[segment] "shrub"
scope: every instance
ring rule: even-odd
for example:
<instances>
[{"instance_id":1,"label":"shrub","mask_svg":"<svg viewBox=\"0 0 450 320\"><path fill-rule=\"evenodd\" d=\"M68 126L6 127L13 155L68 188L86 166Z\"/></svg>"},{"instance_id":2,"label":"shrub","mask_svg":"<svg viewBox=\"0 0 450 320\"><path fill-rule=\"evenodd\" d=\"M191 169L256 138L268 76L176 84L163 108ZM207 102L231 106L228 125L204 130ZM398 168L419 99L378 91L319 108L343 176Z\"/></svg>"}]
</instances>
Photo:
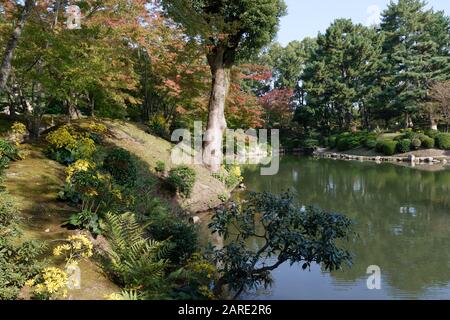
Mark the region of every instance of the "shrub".
<instances>
[{"instance_id":1,"label":"shrub","mask_svg":"<svg viewBox=\"0 0 450 320\"><path fill-rule=\"evenodd\" d=\"M11 300L16 299L21 289L27 280L36 275L44 267L45 263L39 258L45 250L45 244L34 241L20 241L21 233L17 225L20 212L14 200L4 192L0 194L0 300Z\"/></svg>"},{"instance_id":2,"label":"shrub","mask_svg":"<svg viewBox=\"0 0 450 320\"><path fill-rule=\"evenodd\" d=\"M85 160L78 160L67 168L66 171L67 175L64 190L60 193L60 197L65 200L69 200L75 203L79 203L81 200L85 200L97 197L105 182L105 178L96 170L96 165L92 162Z\"/></svg>"},{"instance_id":3,"label":"shrub","mask_svg":"<svg viewBox=\"0 0 450 320\"><path fill-rule=\"evenodd\" d=\"M158 114L158 115L153 116L149 122L148 121L148 125L150 132L160 137L161 137L165 138L169 136L169 127L165 118L162 114Z\"/></svg>"},{"instance_id":4,"label":"shrub","mask_svg":"<svg viewBox=\"0 0 450 320\"><path fill-rule=\"evenodd\" d=\"M184 222L177 218L168 215L164 215L161 217L153 220L149 225L147 230L152 239L159 241L167 241L171 244L171 249L168 255L169 260L176 265L180 265L197 250L198 236L195 226Z\"/></svg>"},{"instance_id":5,"label":"shrub","mask_svg":"<svg viewBox=\"0 0 450 320\"><path fill-rule=\"evenodd\" d=\"M176 190L182 197L187 198L191 196L196 179L196 174L195 170L189 167L185 166L180 166L170 170L169 175L167 180Z\"/></svg>"},{"instance_id":6,"label":"shrub","mask_svg":"<svg viewBox=\"0 0 450 320\"><path fill-rule=\"evenodd\" d=\"M19 122L14 122L11 128L12 138L13 142L17 145L19 145L21 141L27 132L27 128L26 127L23 123Z\"/></svg>"},{"instance_id":7,"label":"shrub","mask_svg":"<svg viewBox=\"0 0 450 320\"><path fill-rule=\"evenodd\" d=\"M426 136L425 137L421 139L421 145L423 148L430 149L435 147L435 140L433 138Z\"/></svg>"},{"instance_id":8,"label":"shrub","mask_svg":"<svg viewBox=\"0 0 450 320\"><path fill-rule=\"evenodd\" d=\"M79 132L72 126L65 125L48 134L45 140L49 143L48 152L51 158L63 164L70 164L80 159L90 159L94 153L96 149L94 140L91 139L89 134Z\"/></svg>"},{"instance_id":9,"label":"shrub","mask_svg":"<svg viewBox=\"0 0 450 320\"><path fill-rule=\"evenodd\" d=\"M16 160L20 157L18 151L15 146L14 146L10 143L2 139L0 139L0 177L2 176L3 172L8 166L11 160Z\"/></svg>"},{"instance_id":10,"label":"shrub","mask_svg":"<svg viewBox=\"0 0 450 320\"><path fill-rule=\"evenodd\" d=\"M119 148L115 148L109 152L104 161L103 168L110 173L117 183L121 185L133 185L137 178L137 170L135 162L132 158L131 154L126 150Z\"/></svg>"},{"instance_id":11,"label":"shrub","mask_svg":"<svg viewBox=\"0 0 450 320\"><path fill-rule=\"evenodd\" d=\"M435 141L436 145L439 149L448 150L450 150L450 133L441 133L437 135L436 136Z\"/></svg>"},{"instance_id":12,"label":"shrub","mask_svg":"<svg viewBox=\"0 0 450 320\"><path fill-rule=\"evenodd\" d=\"M392 140L382 140L377 142L376 149L377 151L382 153L385 155L390 156L395 154L397 145L397 142Z\"/></svg>"},{"instance_id":13,"label":"shrub","mask_svg":"<svg viewBox=\"0 0 450 320\"><path fill-rule=\"evenodd\" d=\"M357 133L347 133L349 132L339 135L336 142L337 148L340 151L344 151L353 149L357 148L361 146L365 138L365 133L361 132Z\"/></svg>"},{"instance_id":14,"label":"shrub","mask_svg":"<svg viewBox=\"0 0 450 320\"><path fill-rule=\"evenodd\" d=\"M433 138L434 140L439 133L439 131L435 130L428 130L425 132L426 136Z\"/></svg>"},{"instance_id":15,"label":"shrub","mask_svg":"<svg viewBox=\"0 0 450 320\"><path fill-rule=\"evenodd\" d=\"M337 137L335 136L331 136L328 138L328 142L329 148L333 149L336 148Z\"/></svg>"},{"instance_id":16,"label":"shrub","mask_svg":"<svg viewBox=\"0 0 450 320\"><path fill-rule=\"evenodd\" d=\"M317 148L320 144L319 140L315 139L305 139L302 144L304 148L313 149L313 148Z\"/></svg>"},{"instance_id":17,"label":"shrub","mask_svg":"<svg viewBox=\"0 0 450 320\"><path fill-rule=\"evenodd\" d=\"M365 147L369 149L373 149L375 148L377 144L377 140L375 139L366 139L364 143Z\"/></svg>"},{"instance_id":18,"label":"shrub","mask_svg":"<svg viewBox=\"0 0 450 320\"><path fill-rule=\"evenodd\" d=\"M214 173L213 176L214 177L226 185L228 189L233 189L243 181L242 173L241 172L241 168L237 165L226 165L221 167L221 171L218 173Z\"/></svg>"},{"instance_id":19,"label":"shrub","mask_svg":"<svg viewBox=\"0 0 450 320\"><path fill-rule=\"evenodd\" d=\"M400 153L406 153L410 151L411 149L411 140L409 139L403 139L398 142L396 148L399 154Z\"/></svg>"},{"instance_id":20,"label":"shrub","mask_svg":"<svg viewBox=\"0 0 450 320\"><path fill-rule=\"evenodd\" d=\"M416 137L417 138L414 138L411 142L411 146L414 150L418 150L422 146L422 142L421 139L420 139Z\"/></svg>"},{"instance_id":21,"label":"shrub","mask_svg":"<svg viewBox=\"0 0 450 320\"><path fill-rule=\"evenodd\" d=\"M163 161L158 161L156 162L155 171L158 173L164 173L166 169L165 162Z\"/></svg>"}]
</instances>

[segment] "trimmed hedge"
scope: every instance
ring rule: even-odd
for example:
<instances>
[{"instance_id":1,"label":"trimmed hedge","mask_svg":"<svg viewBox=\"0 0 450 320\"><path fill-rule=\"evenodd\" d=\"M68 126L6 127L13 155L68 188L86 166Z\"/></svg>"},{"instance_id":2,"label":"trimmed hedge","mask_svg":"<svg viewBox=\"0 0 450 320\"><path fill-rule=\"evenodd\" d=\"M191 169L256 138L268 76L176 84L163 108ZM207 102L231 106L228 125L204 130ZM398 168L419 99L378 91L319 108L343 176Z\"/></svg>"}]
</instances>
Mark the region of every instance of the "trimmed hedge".
<instances>
[{"instance_id":1,"label":"trimmed hedge","mask_svg":"<svg viewBox=\"0 0 450 320\"><path fill-rule=\"evenodd\" d=\"M435 147L435 140L432 138L427 136L422 139L421 140L421 146L426 149L430 149Z\"/></svg>"},{"instance_id":2,"label":"trimmed hedge","mask_svg":"<svg viewBox=\"0 0 450 320\"><path fill-rule=\"evenodd\" d=\"M397 143L396 150L400 153L406 153L411 151L411 140L409 139L404 139L402 140L401 140Z\"/></svg>"},{"instance_id":3,"label":"trimmed hedge","mask_svg":"<svg viewBox=\"0 0 450 320\"><path fill-rule=\"evenodd\" d=\"M395 154L397 146L398 143L396 141L392 140L382 140L377 142L376 149L377 151L382 153L387 156L391 156Z\"/></svg>"},{"instance_id":4,"label":"trimmed hedge","mask_svg":"<svg viewBox=\"0 0 450 320\"><path fill-rule=\"evenodd\" d=\"M435 141L436 145L439 149L448 150L450 150L450 133L441 133L437 135L436 136Z\"/></svg>"},{"instance_id":5,"label":"trimmed hedge","mask_svg":"<svg viewBox=\"0 0 450 320\"><path fill-rule=\"evenodd\" d=\"M415 150L421 149L419 148L422 146L422 142L421 139L420 139L416 137L417 138L414 138L411 142L411 148Z\"/></svg>"}]
</instances>

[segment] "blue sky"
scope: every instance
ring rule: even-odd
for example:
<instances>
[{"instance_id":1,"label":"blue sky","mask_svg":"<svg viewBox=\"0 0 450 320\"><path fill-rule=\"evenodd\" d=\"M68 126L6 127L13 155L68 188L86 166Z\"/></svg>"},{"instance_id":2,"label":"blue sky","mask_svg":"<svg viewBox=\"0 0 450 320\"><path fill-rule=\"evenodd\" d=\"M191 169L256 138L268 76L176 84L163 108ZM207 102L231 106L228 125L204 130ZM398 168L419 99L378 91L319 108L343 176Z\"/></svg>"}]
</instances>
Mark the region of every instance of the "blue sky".
<instances>
[{"instance_id":1,"label":"blue sky","mask_svg":"<svg viewBox=\"0 0 450 320\"><path fill-rule=\"evenodd\" d=\"M385 9L390 0L284 0L288 6L288 15L282 18L277 40L284 45L293 40L300 40L308 36L315 37L318 31L324 32L332 21L338 18L351 18L354 22L368 24L377 20L379 13ZM428 6L438 10L443 10L450 16L450 0L428 0Z\"/></svg>"}]
</instances>

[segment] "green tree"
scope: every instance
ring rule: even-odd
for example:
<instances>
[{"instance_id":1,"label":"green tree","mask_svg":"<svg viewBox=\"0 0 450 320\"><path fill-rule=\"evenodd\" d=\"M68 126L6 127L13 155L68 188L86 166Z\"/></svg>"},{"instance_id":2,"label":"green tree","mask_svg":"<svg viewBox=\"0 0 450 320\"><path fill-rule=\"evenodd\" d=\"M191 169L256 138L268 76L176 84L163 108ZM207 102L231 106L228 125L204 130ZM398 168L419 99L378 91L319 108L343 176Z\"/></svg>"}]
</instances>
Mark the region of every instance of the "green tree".
<instances>
[{"instance_id":1,"label":"green tree","mask_svg":"<svg viewBox=\"0 0 450 320\"><path fill-rule=\"evenodd\" d=\"M428 98L428 91L434 80L448 80L450 63L449 46L450 35L449 30L449 19L443 13L425 9L426 2L419 0L399 0L397 4L392 1L382 15L381 29L385 39L383 46L383 64L381 71L383 75L380 84L382 89L378 98L381 104L393 111L393 115L403 116L405 127L413 127L413 117L417 114L421 106Z\"/></svg>"},{"instance_id":2,"label":"green tree","mask_svg":"<svg viewBox=\"0 0 450 320\"><path fill-rule=\"evenodd\" d=\"M253 53L269 43L276 34L280 17L286 12L286 6L283 0L180 0L172 1L167 0L163 2L170 16L185 27L188 34L200 39L207 51L206 56L212 75L212 85L209 103L209 114L204 146L204 163L212 172L219 172L222 159L222 142L223 134L226 128L225 112L225 106L230 84L230 72L232 67L238 60L250 57Z\"/></svg>"},{"instance_id":3,"label":"green tree","mask_svg":"<svg viewBox=\"0 0 450 320\"><path fill-rule=\"evenodd\" d=\"M365 113L367 96L371 89L369 83L372 76L375 72L377 64L381 51L381 37L377 34L375 29L365 27L359 24L353 24L350 19L338 19L330 26L324 34L319 34L317 41L317 47L308 60L301 80L303 89L306 93L306 106L300 106L297 110L296 119L303 124L311 123L305 118L313 117L315 126L323 131L336 130L347 130L351 127L359 112Z\"/></svg>"},{"instance_id":4,"label":"green tree","mask_svg":"<svg viewBox=\"0 0 450 320\"><path fill-rule=\"evenodd\" d=\"M243 205L232 204L230 208L217 211L209 226L214 232L231 241L221 249L216 249L215 256L222 276L217 285L216 292L220 292L223 285L228 284L235 293L235 299L246 289L271 284L270 273L284 263L296 264L302 263L302 269L307 269L314 262L321 264L327 270L335 270L346 264L351 264L351 254L340 246L339 241L349 239L351 232L352 221L341 215L328 213L313 207L302 208L296 205L292 194L288 193L279 196L265 192L250 194L248 201ZM262 244L255 248L248 247L246 242L250 239L262 240Z\"/></svg>"}]
</instances>

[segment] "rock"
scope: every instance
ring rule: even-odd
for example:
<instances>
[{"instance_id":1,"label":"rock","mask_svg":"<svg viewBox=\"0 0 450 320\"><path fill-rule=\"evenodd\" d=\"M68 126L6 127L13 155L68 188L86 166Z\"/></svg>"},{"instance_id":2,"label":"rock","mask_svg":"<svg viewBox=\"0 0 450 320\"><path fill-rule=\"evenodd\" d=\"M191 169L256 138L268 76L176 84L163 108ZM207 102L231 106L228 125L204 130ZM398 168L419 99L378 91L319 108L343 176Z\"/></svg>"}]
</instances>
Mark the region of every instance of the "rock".
<instances>
[{"instance_id":1,"label":"rock","mask_svg":"<svg viewBox=\"0 0 450 320\"><path fill-rule=\"evenodd\" d=\"M447 164L448 160L447 162L447 159L443 159L442 162L443 164Z\"/></svg>"},{"instance_id":2,"label":"rock","mask_svg":"<svg viewBox=\"0 0 450 320\"><path fill-rule=\"evenodd\" d=\"M50 231L51 230L47 228L45 231L45 233L49 233Z\"/></svg>"},{"instance_id":3,"label":"rock","mask_svg":"<svg viewBox=\"0 0 450 320\"><path fill-rule=\"evenodd\" d=\"M194 216L190 218L189 221L190 223L195 224L199 224L201 221L200 217L196 216Z\"/></svg>"}]
</instances>

